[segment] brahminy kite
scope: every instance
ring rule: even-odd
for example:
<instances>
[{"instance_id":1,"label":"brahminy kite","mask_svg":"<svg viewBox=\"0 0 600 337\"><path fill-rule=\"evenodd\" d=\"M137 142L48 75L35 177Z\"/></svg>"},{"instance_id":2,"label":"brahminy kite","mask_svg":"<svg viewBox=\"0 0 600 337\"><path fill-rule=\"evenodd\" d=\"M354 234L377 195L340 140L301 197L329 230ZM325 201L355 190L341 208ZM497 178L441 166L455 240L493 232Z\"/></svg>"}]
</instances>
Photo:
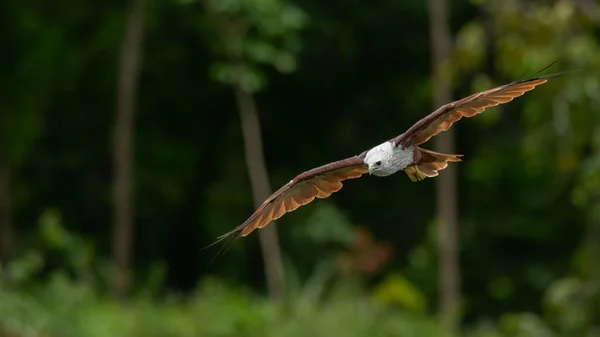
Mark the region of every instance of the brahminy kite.
<instances>
[{"instance_id":1,"label":"brahminy kite","mask_svg":"<svg viewBox=\"0 0 600 337\"><path fill-rule=\"evenodd\" d=\"M285 214L311 202L316 198L326 198L342 188L342 181L360 177L365 174L381 177L388 176L403 170L413 182L424 180L425 178L437 176L439 171L445 169L449 162L460 162L461 154L443 154L418 147L440 133L447 130L457 121L464 117L471 117L481 113L487 108L507 103L553 78L565 74L563 72L514 81L508 84L477 93L457 101L446 104L417 122L402 134L355 156L330 163L304 172L298 175L266 199L246 221L231 231L219 237L215 243L227 238L245 236L257 229L262 228ZM537 74L553 64L537 72Z\"/></svg>"}]
</instances>

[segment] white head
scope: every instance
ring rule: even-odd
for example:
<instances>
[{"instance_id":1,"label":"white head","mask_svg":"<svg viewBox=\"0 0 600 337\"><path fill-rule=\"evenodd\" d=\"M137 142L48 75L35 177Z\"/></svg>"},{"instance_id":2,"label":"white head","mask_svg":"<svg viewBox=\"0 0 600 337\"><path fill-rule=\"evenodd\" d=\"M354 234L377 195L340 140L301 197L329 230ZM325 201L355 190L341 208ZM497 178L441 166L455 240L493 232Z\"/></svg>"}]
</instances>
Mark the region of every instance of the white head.
<instances>
[{"instance_id":1,"label":"white head","mask_svg":"<svg viewBox=\"0 0 600 337\"><path fill-rule=\"evenodd\" d=\"M395 164L393 146L391 142L385 142L368 151L364 159L364 163L368 165L369 173L376 176L387 176L392 174L398 171Z\"/></svg>"}]
</instances>

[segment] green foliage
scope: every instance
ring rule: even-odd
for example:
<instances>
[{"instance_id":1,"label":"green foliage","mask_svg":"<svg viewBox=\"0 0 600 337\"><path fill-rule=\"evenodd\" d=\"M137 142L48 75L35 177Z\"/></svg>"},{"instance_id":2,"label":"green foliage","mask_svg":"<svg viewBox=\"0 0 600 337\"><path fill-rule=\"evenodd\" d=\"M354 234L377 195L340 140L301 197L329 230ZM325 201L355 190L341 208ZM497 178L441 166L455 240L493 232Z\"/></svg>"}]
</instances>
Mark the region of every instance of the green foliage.
<instances>
[{"instance_id":1,"label":"green foliage","mask_svg":"<svg viewBox=\"0 0 600 337\"><path fill-rule=\"evenodd\" d=\"M233 288L221 280L212 278L205 278L193 293L183 296L173 294L158 298L139 296L120 303L101 293L81 276L69 276L65 269L55 269L44 282L35 282L35 275L40 272L44 264L43 257L33 252L11 262L0 275L0 332L21 336L191 336L305 336L309 334L323 336L339 333L349 336L363 336L367 333L377 336L402 336L406 334L433 335L440 333L435 322L421 317L413 317L410 313L388 311L378 306L362 293L360 289L340 279L334 292L326 291L326 285L331 278L331 265L324 264L301 286L291 289L288 303L283 311L262 297L258 297L245 290ZM61 226L57 216L53 211L43 215L39 235L44 238L54 238L45 242L52 248L63 245L56 242L77 242L82 240L69 233ZM88 268L88 274L94 271Z\"/></svg>"},{"instance_id":2,"label":"green foliage","mask_svg":"<svg viewBox=\"0 0 600 337\"><path fill-rule=\"evenodd\" d=\"M317 336L329 336L336 333L343 333L348 336L363 336L368 333L374 336L437 335L439 331L434 324L423 319L413 319L410 314L386 312L376 308L366 300L356 296L326 300L320 307L302 309L294 305L287 314L278 313L272 305L264 301L212 282L201 286L198 291L184 298L179 297L150 302L144 299L134 299L120 304L94 294L90 289L61 277L57 277L38 291L45 296L36 297L8 291L3 288L0 292L0 314L0 325L4 332L24 336L148 336L303 336L310 334Z\"/></svg>"},{"instance_id":3,"label":"green foliage","mask_svg":"<svg viewBox=\"0 0 600 337\"><path fill-rule=\"evenodd\" d=\"M406 278L399 274L389 274L373 291L374 300L380 303L389 305L392 304L397 304L406 310L418 313L424 313L426 309L426 299L422 293L410 282Z\"/></svg>"},{"instance_id":4,"label":"green foliage","mask_svg":"<svg viewBox=\"0 0 600 337\"><path fill-rule=\"evenodd\" d=\"M334 264L325 261L317 265L313 273L304 281L299 278L289 281L287 301L282 308L244 288L233 287L221 279L208 277L201 280L194 291L184 296L173 293L161 296L150 295L142 291L128 300L119 302L99 290L88 276L94 274L97 281L105 277L93 270L93 263L81 265L80 274L69 273L70 264L55 268L40 279L40 273L47 268L47 262L37 250L31 250L0 269L0 334L12 336L171 336L175 337L198 336L330 336L336 334L347 336L451 336L442 331L435 319L425 314L426 300L416 286L399 274L391 274L374 287L370 295L354 280L336 275ZM558 284L549 290L549 303L555 315L549 325L543 318L532 313L503 314L497 323L482 321L465 330L464 337L490 337L563 336L551 326L558 325L561 330L573 332L583 336L593 336L594 330L584 328L592 317L576 315L586 312L579 301L572 301L574 293L579 291L581 284ZM88 244L85 240L69 232L61 225L60 216L56 211L49 210L42 215L37 235L44 244L42 249L63 249L66 254L77 252L66 248L68 241L72 245ZM158 282L150 277L147 284Z\"/></svg>"},{"instance_id":5,"label":"green foliage","mask_svg":"<svg viewBox=\"0 0 600 337\"><path fill-rule=\"evenodd\" d=\"M312 211L304 221L302 226L294 226L292 233L294 239L309 244L324 245L332 243L338 244L342 246L347 246L351 244L353 238L352 228L352 224L345 214L337 207L325 199L321 204Z\"/></svg>"},{"instance_id":6,"label":"green foliage","mask_svg":"<svg viewBox=\"0 0 600 337\"><path fill-rule=\"evenodd\" d=\"M3 276L12 282L18 283L22 283L32 279L34 275L40 271L44 264L43 256L39 252L31 251L26 254L18 260L13 262L8 266L3 274Z\"/></svg>"},{"instance_id":7,"label":"green foliage","mask_svg":"<svg viewBox=\"0 0 600 337\"><path fill-rule=\"evenodd\" d=\"M524 100L520 103L522 114L512 115L508 106L500 108L501 113L489 113L475 122L490 130L502 130L508 118L512 120L514 139L498 138L493 142L515 152L513 157L502 156L490 148L481 149L466 166L468 177L475 185L489 188L479 190L479 196L503 189L493 182L506 179L519 188L519 192L513 194L518 203L504 202L498 208L504 214L521 214L517 216L504 216L502 222L474 220L463 237L464 242L473 241L471 250L486 251L482 246L502 239L506 242L522 240L526 237L542 245L567 246L562 233L576 231L589 234L590 239L598 237L593 228L597 228L598 220L591 220L596 201L593 177L598 168L594 163L597 154L596 137L600 116L594 107L599 95L597 90L584 89L599 86L598 40L588 30L595 25L582 7L575 1L559 1L541 4L526 3L515 1L483 1L478 4L488 20L476 20L462 27L457 34L457 48L454 57L457 72L475 72L470 91L492 86L489 71L495 72L497 78L515 79L532 73L543 65L558 59L553 71L580 69L584 71L569 74L536 90L537 94L546 94L553 99ZM534 265L530 264L520 272L513 269L510 275L499 273L499 263L491 263L492 270L477 270L488 275L495 274L488 286L489 296L500 301L507 301L521 293L524 286L548 298L549 315L561 322L557 315L572 323L557 323L565 333L581 334L594 321L587 316L598 317L599 312L594 306L578 304L596 301L598 297L586 284L591 281L589 273L575 282L568 274L569 264L553 270L548 263ZM541 215L550 211L556 220L560 215L555 211L558 203L572 210L564 212L560 227L553 227L554 219L547 219L537 224L523 216L528 209ZM556 255L565 262L569 255L579 262L575 252L571 250ZM598 239L591 239L569 244L588 246ZM484 211L479 218L493 219L498 215ZM598 258L585 253L587 263ZM475 70L487 65L486 74ZM571 308L569 313L558 308L563 306ZM470 204L471 209L479 207L476 202ZM493 233L488 242L485 232ZM581 330L572 329L573 323ZM471 229L479 234L470 235Z\"/></svg>"},{"instance_id":8,"label":"green foliage","mask_svg":"<svg viewBox=\"0 0 600 337\"><path fill-rule=\"evenodd\" d=\"M521 314L506 314L501 317L498 324L484 323L479 324L466 334L467 336L478 337L550 337L559 336L554 331L550 329L546 323L539 317L534 314L528 313L523 313Z\"/></svg>"},{"instance_id":9,"label":"green foliage","mask_svg":"<svg viewBox=\"0 0 600 337\"><path fill-rule=\"evenodd\" d=\"M226 62L217 62L212 65L210 72L212 77L219 82L239 85L248 92L257 92L266 85L266 78L258 66L262 64L274 66L279 72L290 73L296 69L296 54L300 48L299 31L305 27L308 21L307 15L295 5L279 0L208 0L204 1L208 14L207 19L214 23L218 37L213 45L216 52L227 60Z\"/></svg>"}]
</instances>

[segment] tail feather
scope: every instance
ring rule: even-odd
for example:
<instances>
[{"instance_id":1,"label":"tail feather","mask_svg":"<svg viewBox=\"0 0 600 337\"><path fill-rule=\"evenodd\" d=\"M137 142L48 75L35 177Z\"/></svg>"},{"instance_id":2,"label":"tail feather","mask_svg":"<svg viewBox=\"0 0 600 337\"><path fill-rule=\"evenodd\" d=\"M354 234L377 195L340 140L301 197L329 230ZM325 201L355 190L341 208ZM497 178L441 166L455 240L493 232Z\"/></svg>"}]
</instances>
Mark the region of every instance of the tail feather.
<instances>
[{"instance_id":1,"label":"tail feather","mask_svg":"<svg viewBox=\"0 0 600 337\"><path fill-rule=\"evenodd\" d=\"M406 168L405 171L412 181L419 181L423 180L427 177L434 177L438 175L438 171L445 169L448 165L449 162L460 162L462 155L460 154L443 154L417 147L416 149L420 152L420 159L414 164Z\"/></svg>"}]
</instances>

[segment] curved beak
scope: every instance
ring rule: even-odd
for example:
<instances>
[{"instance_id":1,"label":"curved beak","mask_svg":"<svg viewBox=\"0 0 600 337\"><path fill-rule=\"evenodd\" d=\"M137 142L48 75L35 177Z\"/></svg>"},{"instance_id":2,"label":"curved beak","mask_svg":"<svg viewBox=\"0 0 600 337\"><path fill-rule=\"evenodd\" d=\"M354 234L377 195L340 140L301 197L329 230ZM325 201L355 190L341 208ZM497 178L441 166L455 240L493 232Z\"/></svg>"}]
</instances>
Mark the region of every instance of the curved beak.
<instances>
[{"instance_id":1,"label":"curved beak","mask_svg":"<svg viewBox=\"0 0 600 337\"><path fill-rule=\"evenodd\" d=\"M369 164L368 165L368 172L370 176L372 173L372 172L374 165L375 164L371 163Z\"/></svg>"}]
</instances>

